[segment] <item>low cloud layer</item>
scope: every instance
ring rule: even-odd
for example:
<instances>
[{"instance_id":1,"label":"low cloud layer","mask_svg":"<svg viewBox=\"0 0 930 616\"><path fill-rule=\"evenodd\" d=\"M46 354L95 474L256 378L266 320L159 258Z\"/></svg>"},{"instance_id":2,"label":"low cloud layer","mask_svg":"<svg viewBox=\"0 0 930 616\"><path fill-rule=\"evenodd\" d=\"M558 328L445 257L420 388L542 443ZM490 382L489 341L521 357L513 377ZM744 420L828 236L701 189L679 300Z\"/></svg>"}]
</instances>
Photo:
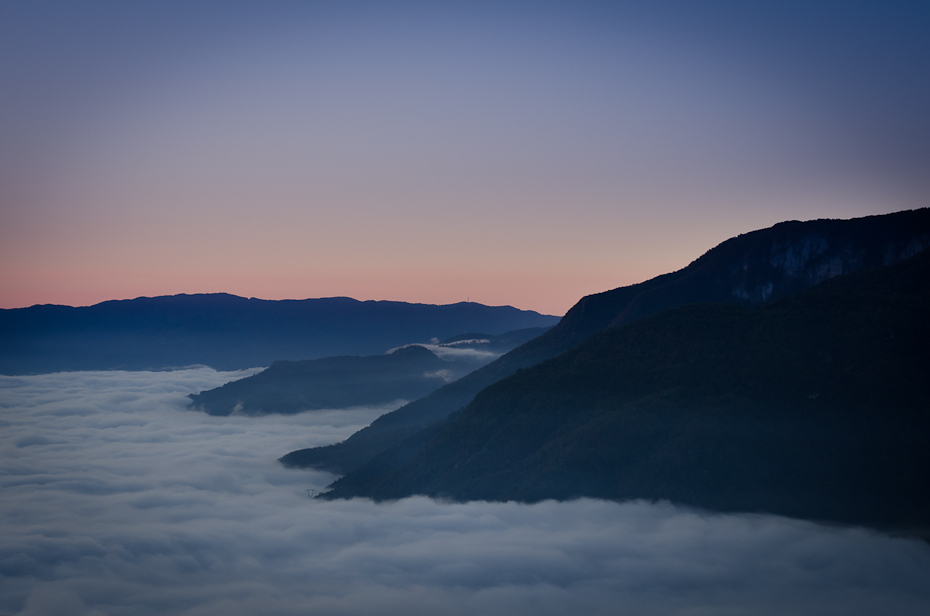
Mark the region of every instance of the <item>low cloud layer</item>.
<instances>
[{"instance_id":1,"label":"low cloud layer","mask_svg":"<svg viewBox=\"0 0 930 616\"><path fill-rule=\"evenodd\" d=\"M289 450L340 440L387 409L334 410L289 416L213 417L185 410L186 395L242 375L201 369L156 373L74 373L0 379L0 614L226 614L684 614L925 614L930 606L930 547L921 541L887 537L864 529L828 527L771 516L710 515L663 504L582 501L528 505L509 503L450 504L419 497L378 505L363 500L320 502L308 498L306 489L322 489L332 478L331 474L284 469L274 459Z\"/></svg>"},{"instance_id":2,"label":"low cloud layer","mask_svg":"<svg viewBox=\"0 0 930 616\"><path fill-rule=\"evenodd\" d=\"M486 364L501 356L501 353L497 353L490 351L471 348L462 348L452 345L416 343L393 348L386 352L390 354L399 349L411 346L420 346L429 350L442 359L452 362L467 362L482 365Z\"/></svg>"}]
</instances>

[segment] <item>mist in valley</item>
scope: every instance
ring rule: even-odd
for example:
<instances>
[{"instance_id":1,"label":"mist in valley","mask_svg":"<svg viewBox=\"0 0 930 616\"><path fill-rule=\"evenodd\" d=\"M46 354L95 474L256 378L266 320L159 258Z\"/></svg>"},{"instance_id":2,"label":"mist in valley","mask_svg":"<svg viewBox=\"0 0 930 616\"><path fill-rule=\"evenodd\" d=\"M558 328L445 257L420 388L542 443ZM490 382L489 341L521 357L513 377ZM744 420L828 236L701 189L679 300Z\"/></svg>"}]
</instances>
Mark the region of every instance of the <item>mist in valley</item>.
<instances>
[{"instance_id":1,"label":"mist in valley","mask_svg":"<svg viewBox=\"0 0 930 616\"><path fill-rule=\"evenodd\" d=\"M283 468L276 460L284 451L340 441L394 406L308 412L292 415L214 417L188 410L186 395L251 373L196 369L156 372L81 372L0 378L2 499L0 503L0 614L567 614L784 614L924 614L929 601L930 546L918 540L887 536L861 528L827 526L768 515L723 515L685 509L664 502L548 501L536 504L474 502L456 503L417 497L379 504L363 499L324 501L307 498L336 478L328 473Z\"/></svg>"}]
</instances>

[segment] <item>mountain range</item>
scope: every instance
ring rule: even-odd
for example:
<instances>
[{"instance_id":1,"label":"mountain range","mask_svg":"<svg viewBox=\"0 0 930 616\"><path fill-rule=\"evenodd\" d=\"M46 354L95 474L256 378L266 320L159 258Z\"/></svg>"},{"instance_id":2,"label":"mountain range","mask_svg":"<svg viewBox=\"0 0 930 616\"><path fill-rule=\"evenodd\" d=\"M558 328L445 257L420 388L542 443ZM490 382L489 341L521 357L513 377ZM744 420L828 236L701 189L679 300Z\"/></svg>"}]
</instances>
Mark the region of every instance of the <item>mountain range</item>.
<instances>
[{"instance_id":1,"label":"mountain range","mask_svg":"<svg viewBox=\"0 0 930 616\"><path fill-rule=\"evenodd\" d=\"M552 329L472 373L382 417L341 443L291 452L280 459L283 464L293 467L312 467L344 475L343 485L370 483L379 473L388 472L422 446L431 432L451 414L466 406L485 388L523 369L560 355L595 334L671 308L699 302L748 307L782 299L835 277L895 263L914 255L930 245L930 208L845 220L790 221L734 237L713 248L681 270L640 283L584 297Z\"/></svg>"},{"instance_id":2,"label":"mountain range","mask_svg":"<svg viewBox=\"0 0 930 616\"><path fill-rule=\"evenodd\" d=\"M553 326L559 318L507 306L495 307L466 302L446 305L434 305L384 301L358 301L347 297L273 301L219 294L165 296L103 302L89 307L46 305L0 310L0 374L22 374L80 370L130 370L161 369L203 364L221 371L266 366L277 360L300 360L342 355L375 355L408 343L441 340L467 332L485 332L492 335L525 328Z\"/></svg>"}]
</instances>

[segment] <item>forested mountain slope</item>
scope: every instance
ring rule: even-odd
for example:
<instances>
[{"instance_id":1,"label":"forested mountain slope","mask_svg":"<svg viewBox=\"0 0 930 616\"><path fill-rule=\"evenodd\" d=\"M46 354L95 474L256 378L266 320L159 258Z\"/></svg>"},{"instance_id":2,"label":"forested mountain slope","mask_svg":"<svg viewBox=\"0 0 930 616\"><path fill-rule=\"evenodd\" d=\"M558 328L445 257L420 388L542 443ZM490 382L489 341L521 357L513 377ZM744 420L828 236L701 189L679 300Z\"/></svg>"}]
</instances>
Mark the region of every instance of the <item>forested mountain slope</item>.
<instances>
[{"instance_id":1,"label":"forested mountain slope","mask_svg":"<svg viewBox=\"0 0 930 616\"><path fill-rule=\"evenodd\" d=\"M517 373L482 391L459 416L421 434L421 441L406 459L387 472L354 472L335 483L328 497L366 496L382 499L418 494L467 499L535 501L550 498L660 499L717 510L763 512L900 529L930 529L930 319L930 250L909 260L833 280L775 303L752 308L715 304L694 304L673 309L599 333L564 355Z\"/></svg>"},{"instance_id":2,"label":"forested mountain slope","mask_svg":"<svg viewBox=\"0 0 930 616\"><path fill-rule=\"evenodd\" d=\"M582 298L554 328L475 372L393 412L383 416L342 443L292 452L281 459L289 466L310 466L343 474L352 471L425 428L468 404L480 390L522 369L559 355L598 332L672 307L697 302L719 302L749 306L782 298L836 276L884 265L909 257L930 245L930 208L848 220L791 221L738 236L722 243L682 269L641 283Z\"/></svg>"},{"instance_id":3,"label":"forested mountain slope","mask_svg":"<svg viewBox=\"0 0 930 616\"><path fill-rule=\"evenodd\" d=\"M527 328L501 334L497 336L473 333L459 335L436 344L403 346L380 355L366 356L340 356L298 361L277 361L264 371L190 396L193 408L213 415L226 416L235 412L250 415L274 413L292 414L303 411L383 404L401 400L415 400L491 361L504 352L544 332L546 328Z\"/></svg>"}]
</instances>

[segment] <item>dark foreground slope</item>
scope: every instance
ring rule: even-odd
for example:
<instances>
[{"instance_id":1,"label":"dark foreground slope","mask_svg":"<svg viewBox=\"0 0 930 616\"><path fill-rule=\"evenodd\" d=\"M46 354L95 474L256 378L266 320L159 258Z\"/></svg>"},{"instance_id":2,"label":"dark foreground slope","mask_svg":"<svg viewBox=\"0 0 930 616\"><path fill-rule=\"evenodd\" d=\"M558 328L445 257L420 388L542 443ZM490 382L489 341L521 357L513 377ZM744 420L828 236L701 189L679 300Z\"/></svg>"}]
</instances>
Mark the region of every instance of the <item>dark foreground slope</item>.
<instances>
[{"instance_id":1,"label":"dark foreground slope","mask_svg":"<svg viewBox=\"0 0 930 616\"><path fill-rule=\"evenodd\" d=\"M697 302L720 302L749 306L781 298L836 276L888 264L913 255L930 245L930 208L848 220L790 221L733 238L712 249L684 269L637 284L582 298L553 329L467 376L441 388L426 397L383 416L342 443L292 452L281 459L288 466L322 468L342 475L360 467L380 453L400 445L418 431L468 404L480 390L522 369L558 355L598 332L672 307ZM380 463L390 464L398 456L391 454ZM408 453L409 443L400 448Z\"/></svg>"},{"instance_id":2,"label":"dark foreground slope","mask_svg":"<svg viewBox=\"0 0 930 616\"><path fill-rule=\"evenodd\" d=\"M446 356L442 357L420 345L403 346L387 354L368 356L341 356L299 361L276 361L267 369L255 375L227 383L217 388L190 395L193 408L212 415L227 416L234 412L252 415L275 413L291 414L307 410L341 408L389 403L398 400L413 400L424 396L450 381L461 377L506 351L544 332L546 328L528 328L493 336L485 334L461 335L429 347Z\"/></svg>"},{"instance_id":3,"label":"dark foreground slope","mask_svg":"<svg viewBox=\"0 0 930 616\"><path fill-rule=\"evenodd\" d=\"M88 307L41 305L18 309L0 310L0 374L38 373L68 370L149 369L204 364L223 371L269 365L272 361L308 359L339 355L374 355L407 343L442 339L472 330L494 334L530 327L546 327L555 324L559 318L508 307L491 307L473 303L434 305L338 298L275 301L244 298L226 294L181 295L106 302Z\"/></svg>"},{"instance_id":4,"label":"dark foreground slope","mask_svg":"<svg viewBox=\"0 0 930 616\"><path fill-rule=\"evenodd\" d=\"M755 511L898 528L930 529L930 302L930 250L892 266L845 276L773 304L750 309L716 304L700 304L676 308L599 334L564 355L514 375L482 391L464 411L433 434L409 460L391 472L363 478L354 473L336 482L329 497L366 496L381 499L420 494L466 499L535 501L548 498L669 499L677 503L725 511Z\"/></svg>"}]
</instances>

